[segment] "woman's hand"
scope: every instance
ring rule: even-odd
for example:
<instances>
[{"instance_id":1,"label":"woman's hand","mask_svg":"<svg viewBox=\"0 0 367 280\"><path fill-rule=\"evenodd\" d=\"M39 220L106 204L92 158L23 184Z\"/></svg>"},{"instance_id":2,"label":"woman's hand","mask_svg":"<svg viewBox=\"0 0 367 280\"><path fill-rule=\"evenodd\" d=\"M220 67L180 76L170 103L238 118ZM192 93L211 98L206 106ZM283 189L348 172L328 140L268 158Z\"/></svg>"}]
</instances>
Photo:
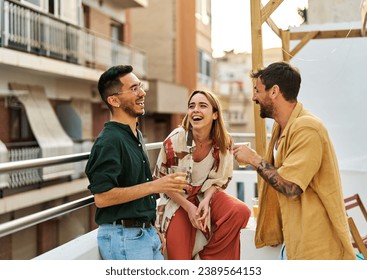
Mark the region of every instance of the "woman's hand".
<instances>
[{"instance_id":1,"label":"woman's hand","mask_svg":"<svg viewBox=\"0 0 367 280\"><path fill-rule=\"evenodd\" d=\"M208 221L207 216L208 218L209 213L209 209L211 200L214 193L217 192L217 188L216 186L212 186L204 192L204 197L202 201L200 203L197 209L196 216L197 216L197 220L200 222L201 226L201 228L200 229L205 232L208 225L207 223Z\"/></svg>"},{"instance_id":2,"label":"woman's hand","mask_svg":"<svg viewBox=\"0 0 367 280\"><path fill-rule=\"evenodd\" d=\"M161 249L160 247L162 255L164 255L166 250L166 240L164 236L157 227L155 227L161 242Z\"/></svg>"},{"instance_id":3,"label":"woman's hand","mask_svg":"<svg viewBox=\"0 0 367 280\"><path fill-rule=\"evenodd\" d=\"M185 209L188 215L190 221L193 227L197 229L202 230L202 223L198 218L197 211L198 213L198 207L197 207L193 204L190 201L189 205Z\"/></svg>"},{"instance_id":4,"label":"woman's hand","mask_svg":"<svg viewBox=\"0 0 367 280\"><path fill-rule=\"evenodd\" d=\"M205 232L207 227L207 219L209 212L209 206L211 198L211 196L206 196L208 197L204 197L204 198L200 203L195 214L197 220L201 226L200 229L201 231Z\"/></svg>"}]
</instances>

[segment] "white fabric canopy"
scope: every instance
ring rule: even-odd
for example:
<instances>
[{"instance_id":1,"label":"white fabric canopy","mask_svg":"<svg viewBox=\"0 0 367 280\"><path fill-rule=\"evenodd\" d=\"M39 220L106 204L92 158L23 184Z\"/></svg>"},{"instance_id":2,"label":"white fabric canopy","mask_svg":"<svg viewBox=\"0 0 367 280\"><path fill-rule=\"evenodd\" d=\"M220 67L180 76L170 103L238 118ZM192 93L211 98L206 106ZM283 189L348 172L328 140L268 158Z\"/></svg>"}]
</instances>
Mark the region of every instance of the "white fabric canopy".
<instances>
[{"instance_id":1,"label":"white fabric canopy","mask_svg":"<svg viewBox=\"0 0 367 280\"><path fill-rule=\"evenodd\" d=\"M367 125L366 121L367 87L366 73L367 51L367 37L361 38L323 39L312 40L291 60L291 64L299 68L302 76L302 82L299 99L308 109L321 118L328 130L335 147L341 171L367 172ZM350 29L360 28L360 22L351 22L349 23L314 25L304 26L291 30L296 31Z\"/></svg>"},{"instance_id":2,"label":"white fabric canopy","mask_svg":"<svg viewBox=\"0 0 367 280\"><path fill-rule=\"evenodd\" d=\"M42 157L47 157L71 154L73 153L73 142L65 132L60 123L53 108L48 100L43 87L39 86L32 86L16 84L11 84L10 87L17 96L20 102L24 105L29 122L34 135L42 151ZM62 165L57 165L45 168L43 168L43 179L47 180L69 175L73 173L73 164L64 164ZM17 95L17 90L22 93Z\"/></svg>"}]
</instances>

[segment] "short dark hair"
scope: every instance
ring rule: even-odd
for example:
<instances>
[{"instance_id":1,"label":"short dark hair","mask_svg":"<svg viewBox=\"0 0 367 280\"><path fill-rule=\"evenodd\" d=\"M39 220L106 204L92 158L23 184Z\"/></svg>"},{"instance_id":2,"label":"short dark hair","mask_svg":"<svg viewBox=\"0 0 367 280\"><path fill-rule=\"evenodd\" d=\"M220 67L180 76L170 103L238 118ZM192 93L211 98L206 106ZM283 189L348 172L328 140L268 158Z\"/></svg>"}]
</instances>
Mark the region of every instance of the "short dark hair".
<instances>
[{"instance_id":1,"label":"short dark hair","mask_svg":"<svg viewBox=\"0 0 367 280\"><path fill-rule=\"evenodd\" d=\"M299 91L301 83L301 76L299 70L286 62L276 62L271 64L265 68L256 72L252 72L251 75L252 78L260 78L261 82L265 85L265 90L269 90L272 86L277 85L279 86L281 92L286 100L291 102L296 101Z\"/></svg>"},{"instance_id":2,"label":"short dark hair","mask_svg":"<svg viewBox=\"0 0 367 280\"><path fill-rule=\"evenodd\" d=\"M107 101L107 98L120 90L123 85L122 84L120 80L120 78L132 72L134 68L130 65L117 65L111 67L102 74L99 79L98 84L98 88L101 98L107 105L110 109L112 109Z\"/></svg>"}]
</instances>

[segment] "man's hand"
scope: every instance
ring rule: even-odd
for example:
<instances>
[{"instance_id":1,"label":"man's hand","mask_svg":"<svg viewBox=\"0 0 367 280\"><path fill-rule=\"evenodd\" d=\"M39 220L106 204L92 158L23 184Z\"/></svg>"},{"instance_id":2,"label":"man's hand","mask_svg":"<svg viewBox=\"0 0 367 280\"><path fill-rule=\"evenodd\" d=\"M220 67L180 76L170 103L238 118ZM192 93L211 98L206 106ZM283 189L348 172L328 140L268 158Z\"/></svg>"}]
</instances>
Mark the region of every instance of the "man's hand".
<instances>
[{"instance_id":1,"label":"man's hand","mask_svg":"<svg viewBox=\"0 0 367 280\"><path fill-rule=\"evenodd\" d=\"M182 193L190 189L190 187L187 182L185 178L186 178L186 173L182 172L176 172L178 173L169 174L153 181L154 187L156 193L180 192Z\"/></svg>"},{"instance_id":2,"label":"man's hand","mask_svg":"<svg viewBox=\"0 0 367 280\"><path fill-rule=\"evenodd\" d=\"M255 167L260 163L261 159L261 158L256 152L256 151L249 147L245 145L241 145L239 146L235 146L233 149L234 158L239 162L244 162L250 164Z\"/></svg>"}]
</instances>

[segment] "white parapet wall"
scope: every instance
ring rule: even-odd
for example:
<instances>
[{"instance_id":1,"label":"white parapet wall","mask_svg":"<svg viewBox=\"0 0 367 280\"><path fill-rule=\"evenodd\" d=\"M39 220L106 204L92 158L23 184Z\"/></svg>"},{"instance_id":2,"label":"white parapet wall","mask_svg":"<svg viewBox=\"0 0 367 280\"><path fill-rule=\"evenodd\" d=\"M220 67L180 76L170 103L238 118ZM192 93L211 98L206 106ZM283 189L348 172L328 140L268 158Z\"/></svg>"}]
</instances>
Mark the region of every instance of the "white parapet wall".
<instances>
[{"instance_id":1,"label":"white parapet wall","mask_svg":"<svg viewBox=\"0 0 367 280\"><path fill-rule=\"evenodd\" d=\"M35 260L97 260L101 259L98 248L97 241L97 229L81 236L50 251L36 257ZM241 231L241 260L274 260L278 259L280 247L265 247L258 249L255 246L254 241L256 225L256 221L251 217L247 227ZM257 177L257 173L254 171L235 170L231 181L226 191L230 194L242 200L252 209L252 198L256 197ZM344 194L348 196L358 192L361 196L362 200L365 200L367 191L364 185L360 183L362 178L366 180L366 175L362 173L357 176L359 174L342 172ZM357 225L362 221L362 217L355 215Z\"/></svg>"},{"instance_id":2,"label":"white parapet wall","mask_svg":"<svg viewBox=\"0 0 367 280\"><path fill-rule=\"evenodd\" d=\"M96 229L52 250L34 258L34 260L101 260L101 257L99 253L97 242L97 229ZM279 258L280 246L274 247L266 246L257 250L254 243L254 241L256 222L253 217L251 217L247 227L241 231L241 253L240 258L243 260L275 260Z\"/></svg>"},{"instance_id":3,"label":"white parapet wall","mask_svg":"<svg viewBox=\"0 0 367 280\"><path fill-rule=\"evenodd\" d=\"M101 259L98 248L97 241L97 230L94 230L77 238L56 248L34 258L34 260L97 260ZM241 231L241 259L254 260L273 260L278 258L280 248L274 247L267 247L259 249L255 249L254 241L256 222L253 217L251 217L247 227ZM251 171L235 170L233 178L226 191L230 194L242 200L251 208L251 198L255 196L255 189L257 181L257 176L255 171Z\"/></svg>"},{"instance_id":4,"label":"white parapet wall","mask_svg":"<svg viewBox=\"0 0 367 280\"><path fill-rule=\"evenodd\" d=\"M101 257L98 249L97 240L97 229L68 242L56 248L38 256L33 259L35 260L97 260L101 259Z\"/></svg>"}]
</instances>

